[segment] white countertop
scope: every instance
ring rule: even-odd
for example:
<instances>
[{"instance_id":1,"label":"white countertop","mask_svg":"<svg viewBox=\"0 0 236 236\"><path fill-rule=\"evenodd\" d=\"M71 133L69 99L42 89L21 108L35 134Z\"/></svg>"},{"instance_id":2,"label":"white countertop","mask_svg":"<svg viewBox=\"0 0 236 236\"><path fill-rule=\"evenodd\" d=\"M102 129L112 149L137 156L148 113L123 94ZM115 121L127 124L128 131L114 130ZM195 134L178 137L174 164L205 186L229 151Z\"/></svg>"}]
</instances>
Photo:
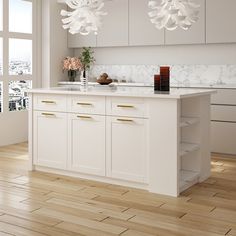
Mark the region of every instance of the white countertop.
<instances>
[{"instance_id":1,"label":"white countertop","mask_svg":"<svg viewBox=\"0 0 236 236\"><path fill-rule=\"evenodd\" d=\"M213 89L236 89L236 84L187 84L189 85L183 84L176 84L172 83L170 86L173 88L194 88ZM153 84L149 83L136 83L132 82L134 83L113 83L114 85L124 87L122 86L129 87L153 87ZM81 84L79 81L72 82L66 81L62 81L57 84L60 86L77 86ZM94 86L98 85L98 83L96 82L89 82L89 85Z\"/></svg>"},{"instance_id":2,"label":"white countertop","mask_svg":"<svg viewBox=\"0 0 236 236\"><path fill-rule=\"evenodd\" d=\"M114 87L106 86L89 86L88 91L81 91L79 86L75 86L71 87L58 87L38 89L32 89L28 91L29 93L44 94L53 94L76 95L80 95L103 96L109 96L126 97L130 97L153 98L158 98L179 99L189 97L193 97L197 96L208 95L216 92L215 90L199 89L187 89L175 88L171 88L170 92L154 92L154 87L126 87L112 86Z\"/></svg>"}]
</instances>

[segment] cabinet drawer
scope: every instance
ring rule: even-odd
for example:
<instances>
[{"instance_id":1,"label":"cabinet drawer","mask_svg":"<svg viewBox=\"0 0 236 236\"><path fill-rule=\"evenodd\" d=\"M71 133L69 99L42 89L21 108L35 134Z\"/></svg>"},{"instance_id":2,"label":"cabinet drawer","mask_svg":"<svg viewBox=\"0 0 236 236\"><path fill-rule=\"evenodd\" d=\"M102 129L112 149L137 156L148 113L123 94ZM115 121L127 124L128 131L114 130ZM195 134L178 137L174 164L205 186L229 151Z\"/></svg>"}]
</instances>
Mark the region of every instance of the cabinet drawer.
<instances>
[{"instance_id":1,"label":"cabinet drawer","mask_svg":"<svg viewBox=\"0 0 236 236\"><path fill-rule=\"evenodd\" d=\"M225 121L234 122L236 123L236 106L228 106L216 105L212 105L211 108L211 120Z\"/></svg>"},{"instance_id":2,"label":"cabinet drawer","mask_svg":"<svg viewBox=\"0 0 236 236\"><path fill-rule=\"evenodd\" d=\"M108 105L107 110L108 114L114 116L122 116L135 117L146 118L147 116L147 106L144 100L145 99L141 99L123 98L110 98L109 102L108 100Z\"/></svg>"},{"instance_id":3,"label":"cabinet drawer","mask_svg":"<svg viewBox=\"0 0 236 236\"><path fill-rule=\"evenodd\" d=\"M57 111L66 112L67 110L67 96L61 95L60 95L40 94L39 95L35 95L33 101L34 106L34 110L38 110L53 111Z\"/></svg>"},{"instance_id":4,"label":"cabinet drawer","mask_svg":"<svg viewBox=\"0 0 236 236\"><path fill-rule=\"evenodd\" d=\"M214 152L220 153L231 154L235 155L236 153L236 147L235 143L236 135L236 125L235 123L219 122L211 122L211 151Z\"/></svg>"},{"instance_id":5,"label":"cabinet drawer","mask_svg":"<svg viewBox=\"0 0 236 236\"><path fill-rule=\"evenodd\" d=\"M105 97L99 97L91 96L93 97L87 96L72 96L69 100L69 104L68 106L70 111L73 112L85 114L94 114L105 115Z\"/></svg>"},{"instance_id":6,"label":"cabinet drawer","mask_svg":"<svg viewBox=\"0 0 236 236\"><path fill-rule=\"evenodd\" d=\"M236 105L236 88L235 90L231 89L218 89L216 94L213 94L211 99L211 103L214 104L223 104L232 105Z\"/></svg>"}]
</instances>

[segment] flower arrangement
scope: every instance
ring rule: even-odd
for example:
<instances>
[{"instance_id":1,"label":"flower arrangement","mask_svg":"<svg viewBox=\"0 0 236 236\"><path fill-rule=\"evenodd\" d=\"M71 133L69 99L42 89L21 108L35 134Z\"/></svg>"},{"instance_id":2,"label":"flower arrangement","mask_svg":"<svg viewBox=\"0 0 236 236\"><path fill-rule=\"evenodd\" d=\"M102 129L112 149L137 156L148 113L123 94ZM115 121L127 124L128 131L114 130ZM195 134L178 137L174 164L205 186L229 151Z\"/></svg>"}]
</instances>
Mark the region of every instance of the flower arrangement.
<instances>
[{"instance_id":1,"label":"flower arrangement","mask_svg":"<svg viewBox=\"0 0 236 236\"><path fill-rule=\"evenodd\" d=\"M82 69L83 67L83 66L79 58L77 57L66 57L63 61L63 71L68 71L68 76L70 81L74 81L76 76L76 73L77 71Z\"/></svg>"}]
</instances>

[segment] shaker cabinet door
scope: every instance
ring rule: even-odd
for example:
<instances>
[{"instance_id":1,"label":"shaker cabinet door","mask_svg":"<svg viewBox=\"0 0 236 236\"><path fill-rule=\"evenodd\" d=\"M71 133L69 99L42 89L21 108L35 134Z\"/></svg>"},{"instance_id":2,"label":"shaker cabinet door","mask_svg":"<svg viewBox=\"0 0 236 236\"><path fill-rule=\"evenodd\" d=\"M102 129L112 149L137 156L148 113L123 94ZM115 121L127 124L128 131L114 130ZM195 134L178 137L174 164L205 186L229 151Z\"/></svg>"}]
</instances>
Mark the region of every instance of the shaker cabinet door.
<instances>
[{"instance_id":1,"label":"shaker cabinet door","mask_svg":"<svg viewBox=\"0 0 236 236\"><path fill-rule=\"evenodd\" d=\"M166 30L165 35L165 44L169 45L186 44L205 44L205 1L207 0L195 0L195 3L199 4L200 6L199 18L197 22L192 24L192 25L189 30L184 30L180 28L177 29L173 31L170 31Z\"/></svg>"},{"instance_id":2,"label":"shaker cabinet door","mask_svg":"<svg viewBox=\"0 0 236 236\"><path fill-rule=\"evenodd\" d=\"M71 151L70 158L70 168L74 171L86 174L91 174L101 176L105 176L105 116L93 115L87 115L71 114L69 121L69 143L71 144L70 151Z\"/></svg>"},{"instance_id":3,"label":"shaker cabinet door","mask_svg":"<svg viewBox=\"0 0 236 236\"><path fill-rule=\"evenodd\" d=\"M67 141L68 143L67 136L67 114L63 113L43 111L35 111L34 114L34 126L33 130L34 134L34 143L33 147L34 153L34 162L39 166L51 167L58 169L66 169L67 163Z\"/></svg>"},{"instance_id":4,"label":"shaker cabinet door","mask_svg":"<svg viewBox=\"0 0 236 236\"><path fill-rule=\"evenodd\" d=\"M231 43L236 42L236 28L235 24L236 20L236 1L234 0L206 0L206 30L207 34L206 37L207 43Z\"/></svg>"},{"instance_id":5,"label":"shaker cabinet door","mask_svg":"<svg viewBox=\"0 0 236 236\"><path fill-rule=\"evenodd\" d=\"M114 178L142 183L147 183L147 164L148 160L147 155L148 146L147 135L147 119L128 118L114 117L109 117L107 123L107 134L108 138L107 149L107 172L110 177Z\"/></svg>"},{"instance_id":6,"label":"shaker cabinet door","mask_svg":"<svg viewBox=\"0 0 236 236\"><path fill-rule=\"evenodd\" d=\"M128 46L128 0L113 0L111 1L106 1L105 4L104 10L108 13L107 15L103 17L102 27L99 29L97 37L97 45L98 47L121 46Z\"/></svg>"},{"instance_id":7,"label":"shaker cabinet door","mask_svg":"<svg viewBox=\"0 0 236 236\"><path fill-rule=\"evenodd\" d=\"M158 45L164 45L164 30L158 30L155 26L155 25L151 23L150 18L147 13L153 10L149 9L148 4L149 0L129 0L129 45L132 46Z\"/></svg>"},{"instance_id":8,"label":"shaker cabinet door","mask_svg":"<svg viewBox=\"0 0 236 236\"><path fill-rule=\"evenodd\" d=\"M92 32L88 35L84 36L80 34L75 34L73 35L68 32L68 48L74 48L91 47L96 47L96 35Z\"/></svg>"}]
</instances>

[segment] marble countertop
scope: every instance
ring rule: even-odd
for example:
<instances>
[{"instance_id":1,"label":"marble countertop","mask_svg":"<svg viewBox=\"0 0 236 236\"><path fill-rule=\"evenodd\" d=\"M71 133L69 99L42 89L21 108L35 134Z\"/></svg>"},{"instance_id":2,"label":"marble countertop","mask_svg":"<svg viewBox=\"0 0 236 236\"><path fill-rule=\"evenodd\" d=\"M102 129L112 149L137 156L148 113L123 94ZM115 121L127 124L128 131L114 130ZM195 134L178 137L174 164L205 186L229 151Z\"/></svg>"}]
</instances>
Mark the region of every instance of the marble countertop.
<instances>
[{"instance_id":1,"label":"marble countertop","mask_svg":"<svg viewBox=\"0 0 236 236\"><path fill-rule=\"evenodd\" d=\"M181 84L171 84L171 87L174 88L194 88L213 89L236 89L236 84L191 84L187 85ZM147 83L112 83L116 86L120 86L123 87L123 86L130 87L153 87L153 84ZM78 81L74 82L62 81L57 84L60 86L74 86L82 84ZM98 83L94 82L89 82L89 85L94 86L98 85Z\"/></svg>"},{"instance_id":2,"label":"marble countertop","mask_svg":"<svg viewBox=\"0 0 236 236\"><path fill-rule=\"evenodd\" d=\"M199 89L189 89L171 88L170 92L154 92L153 88L143 87L130 87L108 86L89 86L87 91L80 90L80 86L74 86L72 87L57 87L38 89L32 89L28 91L28 93L45 94L55 94L76 95L80 95L103 96L108 96L125 97L129 97L152 98L158 98L179 99L188 97L192 97L205 95L215 93L215 90Z\"/></svg>"}]
</instances>

